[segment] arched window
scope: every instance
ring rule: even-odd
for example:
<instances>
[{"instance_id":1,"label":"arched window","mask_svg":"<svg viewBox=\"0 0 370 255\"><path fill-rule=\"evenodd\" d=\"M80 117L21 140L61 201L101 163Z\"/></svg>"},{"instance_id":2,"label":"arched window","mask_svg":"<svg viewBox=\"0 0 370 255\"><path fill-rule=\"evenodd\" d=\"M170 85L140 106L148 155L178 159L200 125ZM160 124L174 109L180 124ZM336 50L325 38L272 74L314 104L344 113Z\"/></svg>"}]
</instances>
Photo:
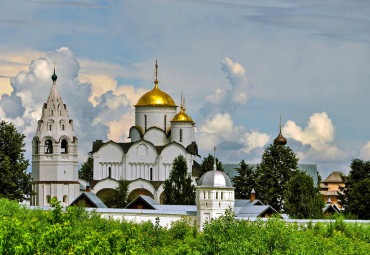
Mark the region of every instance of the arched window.
<instances>
[{"instance_id":1,"label":"arched window","mask_svg":"<svg viewBox=\"0 0 370 255\"><path fill-rule=\"evenodd\" d=\"M34 141L34 154L38 154L39 152L39 142L36 138Z\"/></svg>"},{"instance_id":2,"label":"arched window","mask_svg":"<svg viewBox=\"0 0 370 255\"><path fill-rule=\"evenodd\" d=\"M45 141L45 151L44 149L45 154L52 154L53 152L53 144L51 140L49 139Z\"/></svg>"},{"instance_id":3,"label":"arched window","mask_svg":"<svg viewBox=\"0 0 370 255\"><path fill-rule=\"evenodd\" d=\"M180 131L180 142L183 142L183 133L181 128Z\"/></svg>"},{"instance_id":4,"label":"arched window","mask_svg":"<svg viewBox=\"0 0 370 255\"><path fill-rule=\"evenodd\" d=\"M46 196L47 203L49 203L50 205L51 201L51 196L49 195Z\"/></svg>"},{"instance_id":5,"label":"arched window","mask_svg":"<svg viewBox=\"0 0 370 255\"><path fill-rule=\"evenodd\" d=\"M53 126L54 122L53 120L49 120L47 124L47 127L49 131L52 131Z\"/></svg>"},{"instance_id":6,"label":"arched window","mask_svg":"<svg viewBox=\"0 0 370 255\"><path fill-rule=\"evenodd\" d=\"M166 133L166 125L167 119L167 115L165 115L164 118L164 130Z\"/></svg>"},{"instance_id":7,"label":"arched window","mask_svg":"<svg viewBox=\"0 0 370 255\"><path fill-rule=\"evenodd\" d=\"M61 153L63 154L67 154L68 152L68 141L65 139L63 139L61 143Z\"/></svg>"},{"instance_id":8,"label":"arched window","mask_svg":"<svg viewBox=\"0 0 370 255\"><path fill-rule=\"evenodd\" d=\"M69 196L65 195L63 197L63 203L68 203L68 197Z\"/></svg>"},{"instance_id":9,"label":"arched window","mask_svg":"<svg viewBox=\"0 0 370 255\"><path fill-rule=\"evenodd\" d=\"M145 131L147 130L147 115L144 115L144 119Z\"/></svg>"},{"instance_id":10,"label":"arched window","mask_svg":"<svg viewBox=\"0 0 370 255\"><path fill-rule=\"evenodd\" d=\"M218 199L218 192L216 192L216 199Z\"/></svg>"},{"instance_id":11,"label":"arched window","mask_svg":"<svg viewBox=\"0 0 370 255\"><path fill-rule=\"evenodd\" d=\"M63 123L62 125L62 129L64 132L65 128L65 125Z\"/></svg>"},{"instance_id":12,"label":"arched window","mask_svg":"<svg viewBox=\"0 0 370 255\"><path fill-rule=\"evenodd\" d=\"M112 170L111 172L111 167L109 167L108 170L108 177L111 178L111 174Z\"/></svg>"},{"instance_id":13,"label":"arched window","mask_svg":"<svg viewBox=\"0 0 370 255\"><path fill-rule=\"evenodd\" d=\"M223 199L223 192L221 192L221 199Z\"/></svg>"},{"instance_id":14,"label":"arched window","mask_svg":"<svg viewBox=\"0 0 370 255\"><path fill-rule=\"evenodd\" d=\"M51 110L51 114L53 117L54 113L54 110L52 108Z\"/></svg>"}]
</instances>

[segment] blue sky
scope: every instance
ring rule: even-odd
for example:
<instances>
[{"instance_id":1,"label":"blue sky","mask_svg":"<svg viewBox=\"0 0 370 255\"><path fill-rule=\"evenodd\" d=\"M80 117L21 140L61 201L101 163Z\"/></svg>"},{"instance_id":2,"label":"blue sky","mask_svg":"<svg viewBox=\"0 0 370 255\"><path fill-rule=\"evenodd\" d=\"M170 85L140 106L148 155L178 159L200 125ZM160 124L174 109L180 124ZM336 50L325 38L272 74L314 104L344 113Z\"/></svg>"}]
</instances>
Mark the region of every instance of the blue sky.
<instances>
[{"instance_id":1,"label":"blue sky","mask_svg":"<svg viewBox=\"0 0 370 255\"><path fill-rule=\"evenodd\" d=\"M70 117L74 119L80 147L80 161L84 160L95 139L124 141L133 122L133 106L139 97L153 87L154 61L158 58L162 89L171 95L179 105L181 91L186 95L186 111L197 123L197 140L203 157L217 144L219 156L224 163L238 162L243 159L252 163L258 163L264 148L278 135L280 114L282 114L283 133L288 139L288 145L297 153L301 163L317 163L323 178L335 170L348 171L352 158L370 159L370 119L369 115L370 75L370 4L365 1L211 1L168 1L164 0L152 1L84 1L2 0L0 4L0 31L2 38L0 45L0 118L14 122L20 131L27 135L27 151L33 135L51 84L52 63L56 60L59 90L69 109Z\"/></svg>"}]
</instances>

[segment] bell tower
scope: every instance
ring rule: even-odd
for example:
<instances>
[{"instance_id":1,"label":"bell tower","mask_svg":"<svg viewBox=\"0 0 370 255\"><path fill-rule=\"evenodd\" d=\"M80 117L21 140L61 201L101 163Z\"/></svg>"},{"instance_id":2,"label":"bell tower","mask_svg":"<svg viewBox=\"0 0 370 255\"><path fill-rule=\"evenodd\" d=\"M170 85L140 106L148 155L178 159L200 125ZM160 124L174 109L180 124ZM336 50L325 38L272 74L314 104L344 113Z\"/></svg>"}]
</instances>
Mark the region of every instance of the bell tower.
<instances>
[{"instance_id":1,"label":"bell tower","mask_svg":"<svg viewBox=\"0 0 370 255\"><path fill-rule=\"evenodd\" d=\"M78 141L75 135L73 127L73 122L69 117L66 104L64 104L56 86L57 77L54 65L54 72L51 78L53 82L52 87L47 102L43 105L41 118L38 123L36 132L32 142L32 164L33 190L36 194L31 197L31 205L40 206L50 206L51 198L56 197L64 207L68 205L80 194L80 188L78 180Z\"/></svg>"}]
</instances>

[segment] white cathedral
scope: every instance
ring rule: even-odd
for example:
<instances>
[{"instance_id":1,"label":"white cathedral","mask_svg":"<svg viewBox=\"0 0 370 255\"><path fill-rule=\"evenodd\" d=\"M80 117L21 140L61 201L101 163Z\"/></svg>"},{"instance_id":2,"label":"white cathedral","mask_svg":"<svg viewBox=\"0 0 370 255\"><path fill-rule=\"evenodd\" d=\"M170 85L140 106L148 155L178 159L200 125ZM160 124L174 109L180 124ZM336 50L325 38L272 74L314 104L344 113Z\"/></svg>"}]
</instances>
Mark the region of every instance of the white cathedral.
<instances>
[{"instance_id":1,"label":"white cathedral","mask_svg":"<svg viewBox=\"0 0 370 255\"><path fill-rule=\"evenodd\" d=\"M135 106L135 125L130 128L129 133L130 142L124 143L109 141L104 143L100 140L94 141L92 153L94 165L93 178L90 183L78 178L78 141L73 129L73 120L69 119L67 108L57 90L55 69L52 77L53 83L47 102L43 106L41 118L38 122L37 130L33 139L32 167L33 189L37 195L31 197L31 205L48 206L52 197L56 197L65 205L69 205L85 188L89 189L104 201L117 186L119 180L129 181L129 193L133 198L140 194L149 196L159 203L163 200L163 182L169 177L173 161L177 156L182 155L186 158L188 171L191 175L199 165L194 160L199 157L197 145L195 141L195 122L186 114L183 99L181 103L180 112L176 111L178 107L170 96L159 89L157 77L158 67L156 62L154 88L142 96Z\"/></svg>"}]
</instances>

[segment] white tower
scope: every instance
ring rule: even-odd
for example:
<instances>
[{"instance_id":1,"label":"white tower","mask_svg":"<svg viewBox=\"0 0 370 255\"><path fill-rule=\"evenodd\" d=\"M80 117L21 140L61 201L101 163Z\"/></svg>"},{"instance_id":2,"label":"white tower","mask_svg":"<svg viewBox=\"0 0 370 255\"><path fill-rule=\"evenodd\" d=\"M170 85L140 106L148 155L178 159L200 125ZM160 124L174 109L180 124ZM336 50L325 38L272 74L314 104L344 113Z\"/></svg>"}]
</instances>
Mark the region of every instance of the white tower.
<instances>
[{"instance_id":1,"label":"white tower","mask_svg":"<svg viewBox=\"0 0 370 255\"><path fill-rule=\"evenodd\" d=\"M37 130L33 139L32 147L32 165L33 191L37 194L31 197L31 205L42 206L50 206L50 202L51 198L56 197L65 206L70 204L80 193L80 188L78 180L78 142L73 129L73 121L69 118L67 108L63 102L56 87L56 82L57 78L54 67L54 73L52 76L53 84L47 102L43 105L41 118L38 122Z\"/></svg>"},{"instance_id":2,"label":"white tower","mask_svg":"<svg viewBox=\"0 0 370 255\"><path fill-rule=\"evenodd\" d=\"M214 169L203 174L199 180L196 189L197 220L201 231L205 222L209 222L212 218L216 218L224 214L227 209L233 209L235 200L234 195L234 188L228 176L224 172L216 170L216 159L214 165Z\"/></svg>"}]
</instances>

